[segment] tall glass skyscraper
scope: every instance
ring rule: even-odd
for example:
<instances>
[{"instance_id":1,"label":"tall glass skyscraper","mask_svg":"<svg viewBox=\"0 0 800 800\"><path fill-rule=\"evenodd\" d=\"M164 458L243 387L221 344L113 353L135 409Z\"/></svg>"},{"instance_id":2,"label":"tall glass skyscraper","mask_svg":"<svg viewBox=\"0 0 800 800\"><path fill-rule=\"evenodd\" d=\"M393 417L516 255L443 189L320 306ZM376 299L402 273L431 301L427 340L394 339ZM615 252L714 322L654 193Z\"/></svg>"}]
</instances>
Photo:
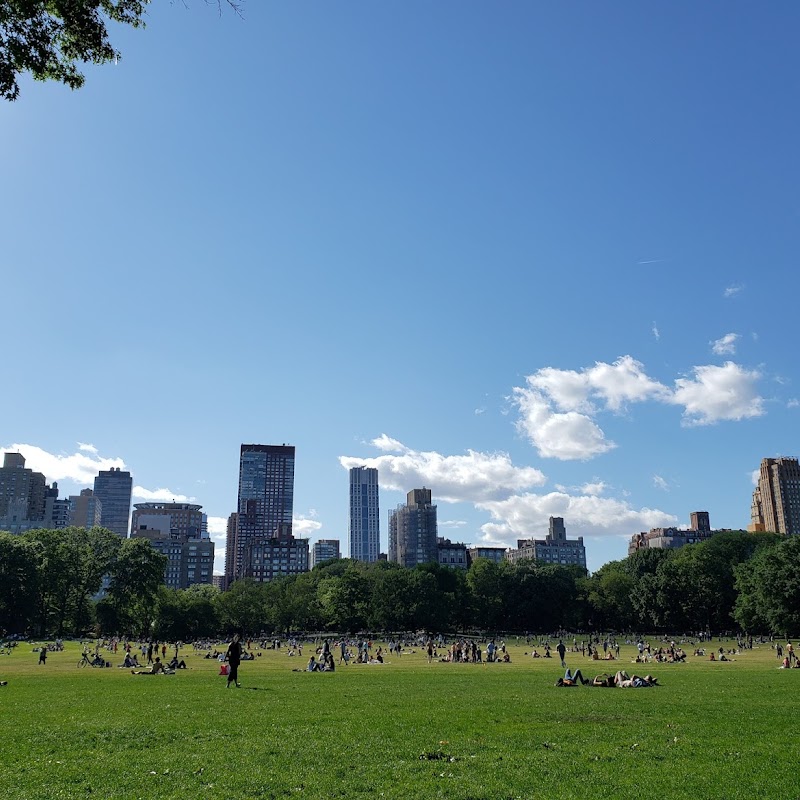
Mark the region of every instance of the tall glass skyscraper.
<instances>
[{"instance_id":1,"label":"tall glass skyscraper","mask_svg":"<svg viewBox=\"0 0 800 800\"><path fill-rule=\"evenodd\" d=\"M356 467L350 470L350 499L349 532L350 559L373 562L378 560L380 548L379 503L378 472L376 468Z\"/></svg>"},{"instance_id":2,"label":"tall glass skyscraper","mask_svg":"<svg viewBox=\"0 0 800 800\"><path fill-rule=\"evenodd\" d=\"M282 445L241 444L240 453L240 467L238 501L234 548L229 548L233 553L234 560L232 578L241 577L248 545L260 539L292 539L292 529L295 446Z\"/></svg>"},{"instance_id":3,"label":"tall glass skyscraper","mask_svg":"<svg viewBox=\"0 0 800 800\"><path fill-rule=\"evenodd\" d=\"M109 470L99 472L94 481L94 495L101 501L101 526L114 532L123 538L127 538L132 492L132 480L131 473L127 471L122 471L118 468L113 468Z\"/></svg>"}]
</instances>

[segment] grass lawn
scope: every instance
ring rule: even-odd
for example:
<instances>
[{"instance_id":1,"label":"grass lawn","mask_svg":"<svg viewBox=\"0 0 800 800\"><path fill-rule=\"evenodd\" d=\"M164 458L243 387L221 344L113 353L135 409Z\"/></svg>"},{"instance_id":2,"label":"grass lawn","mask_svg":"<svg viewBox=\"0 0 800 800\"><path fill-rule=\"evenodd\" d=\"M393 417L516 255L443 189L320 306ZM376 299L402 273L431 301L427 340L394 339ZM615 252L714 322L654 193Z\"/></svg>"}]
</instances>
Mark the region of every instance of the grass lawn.
<instances>
[{"instance_id":1,"label":"grass lawn","mask_svg":"<svg viewBox=\"0 0 800 800\"><path fill-rule=\"evenodd\" d=\"M800 744L792 719L800 693L800 670L778 670L774 652L766 645L735 657L734 663L714 663L690 656L688 664L632 666L633 647L623 647L621 661L600 665L568 653L568 665L581 668L589 678L606 667L653 672L663 686L653 689L556 688L553 684L562 673L557 660L533 660L522 655L527 646L510 642L511 665L428 664L421 651L377 665L350 665L330 674L295 673L307 660L271 651L239 668L243 688L226 690L217 663L182 650L190 668L173 676L134 676L124 669L77 669L78 645L50 654L46 667L40 667L30 644L22 644L9 656L0 657L0 722L0 786L6 799L27 798L256 798L300 797L443 798L758 798L795 797Z\"/></svg>"}]
</instances>

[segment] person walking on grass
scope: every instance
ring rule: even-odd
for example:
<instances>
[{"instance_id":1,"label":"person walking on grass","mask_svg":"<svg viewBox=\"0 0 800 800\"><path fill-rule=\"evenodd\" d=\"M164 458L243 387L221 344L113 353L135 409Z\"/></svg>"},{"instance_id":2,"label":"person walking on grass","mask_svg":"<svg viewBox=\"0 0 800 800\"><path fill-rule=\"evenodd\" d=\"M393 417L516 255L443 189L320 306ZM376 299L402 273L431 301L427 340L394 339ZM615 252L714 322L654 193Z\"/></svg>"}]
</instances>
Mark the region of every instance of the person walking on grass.
<instances>
[{"instance_id":1,"label":"person walking on grass","mask_svg":"<svg viewBox=\"0 0 800 800\"><path fill-rule=\"evenodd\" d=\"M566 650L563 640L560 640L558 646L556 648L560 658L562 668L566 668L565 656Z\"/></svg>"},{"instance_id":2,"label":"person walking on grass","mask_svg":"<svg viewBox=\"0 0 800 800\"><path fill-rule=\"evenodd\" d=\"M39 652L39 657L38 664L42 665L46 665L46 662L48 649L46 644L43 644Z\"/></svg>"},{"instance_id":3,"label":"person walking on grass","mask_svg":"<svg viewBox=\"0 0 800 800\"><path fill-rule=\"evenodd\" d=\"M238 679L238 668L241 661L242 647L240 641L240 635L236 633L229 645L224 659L229 663L229 670L226 687L229 688L232 682L238 689L240 686Z\"/></svg>"}]
</instances>

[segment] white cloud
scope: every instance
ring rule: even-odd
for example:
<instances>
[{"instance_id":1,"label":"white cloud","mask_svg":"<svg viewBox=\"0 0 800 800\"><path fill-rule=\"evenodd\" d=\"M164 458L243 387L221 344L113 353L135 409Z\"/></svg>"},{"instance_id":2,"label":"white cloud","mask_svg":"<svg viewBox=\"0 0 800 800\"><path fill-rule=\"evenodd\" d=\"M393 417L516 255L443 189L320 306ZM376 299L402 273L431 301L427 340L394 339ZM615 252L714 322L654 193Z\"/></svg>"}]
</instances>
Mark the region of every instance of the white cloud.
<instances>
[{"instance_id":1,"label":"white cloud","mask_svg":"<svg viewBox=\"0 0 800 800\"><path fill-rule=\"evenodd\" d=\"M485 413L486 409L482 407L480 407L474 409L474 413L477 417L477 415L481 415Z\"/></svg>"},{"instance_id":2,"label":"white cloud","mask_svg":"<svg viewBox=\"0 0 800 800\"><path fill-rule=\"evenodd\" d=\"M104 458L97 455L96 450L87 450L87 445L78 444L79 452L72 454L54 454L34 445L16 443L3 448L1 452L19 452L26 458L26 467L44 474L48 482L66 480L85 485L92 484L99 471L114 468L125 469L125 462L120 458Z\"/></svg>"},{"instance_id":3,"label":"white cloud","mask_svg":"<svg viewBox=\"0 0 800 800\"><path fill-rule=\"evenodd\" d=\"M763 398L758 395L756 384L761 375L756 370L750 371L728 360L723 366L708 365L694 367L694 378L682 378L675 381L676 388L672 399L673 403L684 406L684 425L706 425L725 420L738 420L759 416L764 413Z\"/></svg>"},{"instance_id":4,"label":"white cloud","mask_svg":"<svg viewBox=\"0 0 800 800\"><path fill-rule=\"evenodd\" d=\"M630 403L654 399L665 400L669 395L669 389L646 375L641 363L626 354L611 364L597 361L592 367L577 371L546 367L527 377L527 388L514 387L513 398L520 411L518 427L529 439L543 457L551 457L563 460L588 459L614 448L615 444L605 438L605 434L591 417L601 410L620 412Z\"/></svg>"},{"instance_id":5,"label":"white cloud","mask_svg":"<svg viewBox=\"0 0 800 800\"><path fill-rule=\"evenodd\" d=\"M598 361L591 367L578 371L546 367L527 377L525 387L514 387L511 399L520 413L515 426L533 445L542 457L566 460L587 460L615 448L594 418L603 411L622 413L629 404L651 400L659 403L684 406L683 425L705 425L724 420L739 420L764 414L764 399L758 394L756 385L761 376L758 371L746 369L730 361L721 366L709 365L693 367L693 376L675 379L674 390L647 375L642 364L629 356L622 356L610 364ZM739 334L728 334L712 344L719 350L733 349Z\"/></svg>"},{"instance_id":6,"label":"white cloud","mask_svg":"<svg viewBox=\"0 0 800 800\"><path fill-rule=\"evenodd\" d=\"M437 523L438 528L442 529L443 528L447 529L456 528L462 528L467 526L467 522L463 520L439 520Z\"/></svg>"},{"instance_id":7,"label":"white cloud","mask_svg":"<svg viewBox=\"0 0 800 800\"><path fill-rule=\"evenodd\" d=\"M654 474L652 480L655 487L660 489L664 491L669 491L669 485L666 479L661 476L657 474Z\"/></svg>"},{"instance_id":8,"label":"white cloud","mask_svg":"<svg viewBox=\"0 0 800 800\"><path fill-rule=\"evenodd\" d=\"M739 334L733 333L727 333L719 339L715 340L710 343L713 352L718 355L734 354L736 349L736 341L740 338Z\"/></svg>"},{"instance_id":9,"label":"white cloud","mask_svg":"<svg viewBox=\"0 0 800 800\"><path fill-rule=\"evenodd\" d=\"M187 503L194 502L195 498L173 492L167 488L160 488L153 490L149 490L141 486L135 485L132 490L132 498L139 499L148 502L166 502Z\"/></svg>"},{"instance_id":10,"label":"white cloud","mask_svg":"<svg viewBox=\"0 0 800 800\"><path fill-rule=\"evenodd\" d=\"M211 516L207 517L208 530L211 537L216 539L220 537L225 538L227 534L227 518L223 517Z\"/></svg>"},{"instance_id":11,"label":"white cloud","mask_svg":"<svg viewBox=\"0 0 800 800\"><path fill-rule=\"evenodd\" d=\"M431 489L435 501L454 502L470 502L502 498L519 491L544 484L546 479L542 472L532 467L516 467L506 452L486 453L470 450L464 455L447 456L434 451L416 451L392 439L401 454L388 454L372 458L340 457L339 462L346 469L362 465L377 468L381 488L405 492L424 486Z\"/></svg>"},{"instance_id":12,"label":"white cloud","mask_svg":"<svg viewBox=\"0 0 800 800\"><path fill-rule=\"evenodd\" d=\"M398 452L402 453L407 451L407 447L397 440L392 438L385 434L382 434L371 441L371 445L377 449L384 452Z\"/></svg>"},{"instance_id":13,"label":"white cloud","mask_svg":"<svg viewBox=\"0 0 800 800\"><path fill-rule=\"evenodd\" d=\"M625 536L642 530L674 524L678 518L657 509L642 508L637 510L624 501L587 495L576 496L558 492L544 494L526 494L513 496L505 500L481 503L476 506L489 512L495 521L483 525L484 540L497 542L513 547L517 538L541 537L547 530L550 515L564 517L569 536Z\"/></svg>"},{"instance_id":14,"label":"white cloud","mask_svg":"<svg viewBox=\"0 0 800 800\"><path fill-rule=\"evenodd\" d=\"M652 333L656 341L660 341L660 333L655 321L654 321L652 325Z\"/></svg>"},{"instance_id":15,"label":"white cloud","mask_svg":"<svg viewBox=\"0 0 800 800\"><path fill-rule=\"evenodd\" d=\"M585 484L580 487L580 491L585 494L593 496L598 496L604 493L607 487L606 483L600 480L596 480Z\"/></svg>"},{"instance_id":16,"label":"white cloud","mask_svg":"<svg viewBox=\"0 0 800 800\"><path fill-rule=\"evenodd\" d=\"M299 515L292 518L292 533L295 537L302 538L308 538L322 528L322 523L315 519L310 518L310 516ZM316 512L313 513L316 517Z\"/></svg>"},{"instance_id":17,"label":"white cloud","mask_svg":"<svg viewBox=\"0 0 800 800\"><path fill-rule=\"evenodd\" d=\"M787 408L796 408L800 406L800 401L796 398L791 398L787 403Z\"/></svg>"},{"instance_id":18,"label":"white cloud","mask_svg":"<svg viewBox=\"0 0 800 800\"><path fill-rule=\"evenodd\" d=\"M736 284L728 286L724 289L723 293L723 297L728 298L733 297L739 293L743 290L744 286L740 284Z\"/></svg>"},{"instance_id":19,"label":"white cloud","mask_svg":"<svg viewBox=\"0 0 800 800\"><path fill-rule=\"evenodd\" d=\"M750 478L753 486L757 486L760 478L760 468L752 470L750 474Z\"/></svg>"},{"instance_id":20,"label":"white cloud","mask_svg":"<svg viewBox=\"0 0 800 800\"><path fill-rule=\"evenodd\" d=\"M84 443L78 442L78 449L81 451L90 453L94 455L98 455L98 449L93 445L88 443Z\"/></svg>"}]
</instances>

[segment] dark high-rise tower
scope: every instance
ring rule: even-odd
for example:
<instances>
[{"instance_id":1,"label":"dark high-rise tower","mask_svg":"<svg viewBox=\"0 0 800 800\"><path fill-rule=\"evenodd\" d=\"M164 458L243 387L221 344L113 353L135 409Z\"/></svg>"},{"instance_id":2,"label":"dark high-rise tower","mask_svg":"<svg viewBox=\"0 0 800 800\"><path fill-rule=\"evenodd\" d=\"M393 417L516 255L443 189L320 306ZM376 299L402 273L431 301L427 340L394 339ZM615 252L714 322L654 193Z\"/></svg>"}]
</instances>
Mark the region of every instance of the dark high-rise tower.
<instances>
[{"instance_id":1,"label":"dark high-rise tower","mask_svg":"<svg viewBox=\"0 0 800 800\"><path fill-rule=\"evenodd\" d=\"M121 471L119 467L99 472L94 481L94 495L101 501L101 526L116 533L123 538L127 538L132 492L132 478L129 471Z\"/></svg>"},{"instance_id":2,"label":"dark high-rise tower","mask_svg":"<svg viewBox=\"0 0 800 800\"><path fill-rule=\"evenodd\" d=\"M351 559L369 562L374 562L378 560L380 549L379 502L378 473L376 468L354 467L349 471L350 483L349 543Z\"/></svg>"},{"instance_id":3,"label":"dark high-rise tower","mask_svg":"<svg viewBox=\"0 0 800 800\"><path fill-rule=\"evenodd\" d=\"M240 467L233 570L233 577L241 577L245 564L245 555L249 544L261 539L276 538L292 538L293 495L295 454L294 446L276 445L242 444L240 451Z\"/></svg>"},{"instance_id":4,"label":"dark high-rise tower","mask_svg":"<svg viewBox=\"0 0 800 800\"><path fill-rule=\"evenodd\" d=\"M431 562L438 562L437 521L437 507L432 504L431 490L424 488L409 491L406 505L400 505L389 515L389 559L408 567Z\"/></svg>"},{"instance_id":5,"label":"dark high-rise tower","mask_svg":"<svg viewBox=\"0 0 800 800\"><path fill-rule=\"evenodd\" d=\"M751 509L751 531L765 531L789 535L800 535L800 465L795 457L762 458L758 483L754 491Z\"/></svg>"}]
</instances>

